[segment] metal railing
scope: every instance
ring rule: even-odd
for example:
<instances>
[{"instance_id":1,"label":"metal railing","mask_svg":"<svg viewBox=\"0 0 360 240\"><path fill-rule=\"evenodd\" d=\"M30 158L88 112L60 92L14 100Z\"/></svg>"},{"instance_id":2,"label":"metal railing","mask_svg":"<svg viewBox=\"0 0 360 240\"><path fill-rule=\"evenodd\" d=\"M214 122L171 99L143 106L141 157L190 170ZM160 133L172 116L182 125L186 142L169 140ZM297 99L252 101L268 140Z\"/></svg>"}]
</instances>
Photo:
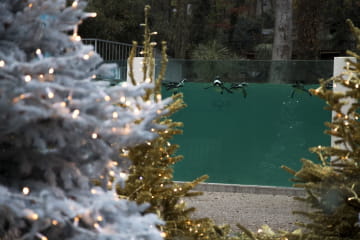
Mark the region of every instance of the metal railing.
<instances>
[{"instance_id":1,"label":"metal railing","mask_svg":"<svg viewBox=\"0 0 360 240\"><path fill-rule=\"evenodd\" d=\"M92 45L94 46L94 50L107 62L113 62L118 61L127 60L128 57L130 53L132 46L132 44L125 43L113 41L99 39L93 38L84 38L82 40L84 44ZM143 46L138 46L137 49L137 55L139 55L140 51L143 50Z\"/></svg>"},{"instance_id":2,"label":"metal railing","mask_svg":"<svg viewBox=\"0 0 360 240\"><path fill-rule=\"evenodd\" d=\"M105 78L111 80L112 83L115 84L120 81L126 80L127 74L127 60L130 54L133 45L131 44L113 41L99 39L93 38L83 38L82 42L87 45L93 45L96 52L103 58L104 62L111 63L117 63L117 68L107 76L101 76L101 78ZM136 56L140 56L140 51L143 51L143 46L138 46L136 50Z\"/></svg>"}]
</instances>

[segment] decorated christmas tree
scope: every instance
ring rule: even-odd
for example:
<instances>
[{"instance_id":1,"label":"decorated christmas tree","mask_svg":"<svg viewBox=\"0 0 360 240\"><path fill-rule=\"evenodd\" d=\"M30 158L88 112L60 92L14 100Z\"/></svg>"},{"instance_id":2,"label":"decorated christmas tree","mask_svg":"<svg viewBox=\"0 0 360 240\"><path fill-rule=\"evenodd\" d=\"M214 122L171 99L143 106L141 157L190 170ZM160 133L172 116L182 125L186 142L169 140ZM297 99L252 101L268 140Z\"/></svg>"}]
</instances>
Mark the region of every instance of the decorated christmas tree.
<instances>
[{"instance_id":1,"label":"decorated christmas tree","mask_svg":"<svg viewBox=\"0 0 360 240\"><path fill-rule=\"evenodd\" d=\"M172 96L174 101L167 108L167 114L156 121L159 125L167 127L153 131L159 135L151 141L131 147L121 149L121 156L130 158L132 164L125 185L118 185L118 191L119 197L124 199L133 200L140 204L147 202L150 203L150 207L145 211L149 213L155 213L166 222L159 227L165 239L180 239L184 240L197 239L209 239L213 240L222 239L237 239L237 237L229 237L230 227L226 225L222 226L218 226L209 218L193 219L190 214L195 211L195 208L186 206L184 198L203 194L192 189L199 183L207 179L206 174L191 182L184 182L182 183L173 181L173 168L174 164L182 159L182 156L176 155L176 150L180 147L176 144L170 143L174 135L182 133L181 126L184 125L180 122L175 122L170 118L172 114L186 106L180 93ZM152 70L154 67L154 47L156 43L151 41L151 37L156 32L151 32L147 21L150 7L146 6L145 11L144 35L143 66L142 64L143 81L148 80L150 83L154 77ZM166 43L163 41L162 54L162 64L160 72L155 82L159 87L165 73L167 59L166 54ZM135 51L134 50L129 58L130 76L131 81L135 84L136 80L132 71L135 66L132 65ZM151 94L144 96L144 100L151 98ZM160 95L155 95L154 98L160 98ZM134 43L134 49L138 43Z\"/></svg>"},{"instance_id":2,"label":"decorated christmas tree","mask_svg":"<svg viewBox=\"0 0 360 240\"><path fill-rule=\"evenodd\" d=\"M360 67L359 63L348 60L347 65L342 74L326 80L322 80L320 87L312 91L313 94L320 97L326 101L327 105L327 109L334 112L332 122L326 122L327 128L326 133L337 138L332 146L319 146L309 149L317 154L319 162L315 162L307 159L302 160L303 166L298 172L290 171L294 176L295 186L304 188L307 193L306 197L298 199L310 204L313 209L311 212L299 212L309 218L309 222L301 224L305 229L304 233L308 239L360 239L360 167L360 124L359 120L360 78ZM360 30L349 21L349 24L360 44ZM329 88L330 82L333 86L340 85L346 90L343 92L338 92ZM360 56L353 52L348 51L349 55L360 61Z\"/></svg>"},{"instance_id":3,"label":"decorated christmas tree","mask_svg":"<svg viewBox=\"0 0 360 240\"><path fill-rule=\"evenodd\" d=\"M80 0L71 2L64 0L26 0L22 1L2 0L0 6L0 239L83 240L99 239L108 240L162 239L161 234L157 227L164 222L154 214L144 212L149 204L138 205L134 202L117 198L116 185L124 182L129 161L118 154L118 149L124 149L150 141L157 137L157 132L166 127L156 120L167 113L166 107L173 101L171 98L163 100L156 98L152 99L142 97L152 94L156 95L156 87L150 81L134 84L124 84L114 87L109 87L107 82L93 80L98 75L106 75L113 66L105 65L99 55L95 53L92 46L84 45L77 33L77 27L84 18L96 15L84 12L85 2ZM92 184L92 179L99 179L97 186Z\"/></svg>"}]
</instances>

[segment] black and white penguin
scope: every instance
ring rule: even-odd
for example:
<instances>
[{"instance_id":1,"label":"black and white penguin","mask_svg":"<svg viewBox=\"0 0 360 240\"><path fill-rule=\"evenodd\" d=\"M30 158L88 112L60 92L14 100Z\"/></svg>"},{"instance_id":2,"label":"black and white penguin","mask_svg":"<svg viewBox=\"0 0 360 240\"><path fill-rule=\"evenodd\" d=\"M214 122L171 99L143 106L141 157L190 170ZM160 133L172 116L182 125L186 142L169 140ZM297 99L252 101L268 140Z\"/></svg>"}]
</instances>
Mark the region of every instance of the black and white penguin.
<instances>
[{"instance_id":1,"label":"black and white penguin","mask_svg":"<svg viewBox=\"0 0 360 240\"><path fill-rule=\"evenodd\" d=\"M203 89L208 89L213 87L216 89L214 90L220 91L220 94L223 94L224 89L225 90L229 93L234 93L231 90L224 86L223 82L221 81L219 76L216 76L211 86L209 86Z\"/></svg>"},{"instance_id":2,"label":"black and white penguin","mask_svg":"<svg viewBox=\"0 0 360 240\"><path fill-rule=\"evenodd\" d=\"M293 98L295 94L295 92L305 92L309 94L311 97L312 95L309 90L305 88L304 83L305 82L300 81L296 81L294 85L293 83L292 86L293 90L291 94L291 98Z\"/></svg>"},{"instance_id":3,"label":"black and white penguin","mask_svg":"<svg viewBox=\"0 0 360 240\"><path fill-rule=\"evenodd\" d=\"M325 83L325 87L328 91L329 90L333 89L333 85L334 85L333 81L328 81Z\"/></svg>"},{"instance_id":4,"label":"black and white penguin","mask_svg":"<svg viewBox=\"0 0 360 240\"><path fill-rule=\"evenodd\" d=\"M243 82L239 83L232 83L230 87L230 90L237 91L241 90L244 98L248 97L247 96L247 93L245 88L249 85L247 84L249 83Z\"/></svg>"},{"instance_id":5,"label":"black and white penguin","mask_svg":"<svg viewBox=\"0 0 360 240\"><path fill-rule=\"evenodd\" d=\"M165 88L167 91L172 91L174 95L175 94L178 92L179 88L180 88L184 87L184 83L186 80L185 78L183 79L179 82L164 82L162 83Z\"/></svg>"}]
</instances>

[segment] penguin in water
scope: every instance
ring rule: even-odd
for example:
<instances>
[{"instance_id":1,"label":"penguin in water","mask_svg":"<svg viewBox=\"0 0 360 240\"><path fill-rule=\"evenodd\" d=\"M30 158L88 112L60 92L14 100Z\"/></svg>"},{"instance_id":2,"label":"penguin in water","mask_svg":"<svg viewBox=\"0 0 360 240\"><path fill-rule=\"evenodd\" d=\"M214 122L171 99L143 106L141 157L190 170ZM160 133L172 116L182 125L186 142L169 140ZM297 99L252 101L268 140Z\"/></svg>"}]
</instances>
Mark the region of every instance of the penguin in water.
<instances>
[{"instance_id":1,"label":"penguin in water","mask_svg":"<svg viewBox=\"0 0 360 240\"><path fill-rule=\"evenodd\" d=\"M211 86L209 86L203 89L208 89L212 87L215 87L215 89L220 90L220 94L223 94L224 89L225 90L229 93L234 93L231 90L224 86L223 82L221 81L219 76L216 76Z\"/></svg>"},{"instance_id":2,"label":"penguin in water","mask_svg":"<svg viewBox=\"0 0 360 240\"><path fill-rule=\"evenodd\" d=\"M311 97L312 95L309 90L305 88L304 83L303 81L296 81L294 85L293 83L292 86L293 90L291 94L291 98L293 98L295 94L295 92L300 91L308 93Z\"/></svg>"},{"instance_id":3,"label":"penguin in water","mask_svg":"<svg viewBox=\"0 0 360 240\"><path fill-rule=\"evenodd\" d=\"M179 88L183 87L184 85L185 80L186 82L186 78L183 79L179 82L164 82L162 83L165 87L167 91L172 91L174 95L175 94L178 93Z\"/></svg>"},{"instance_id":4,"label":"penguin in water","mask_svg":"<svg viewBox=\"0 0 360 240\"><path fill-rule=\"evenodd\" d=\"M249 83L243 82L239 83L232 83L230 87L230 90L236 90L234 91L241 90L244 98L248 97L247 96L247 93L245 88L249 85L247 84Z\"/></svg>"}]
</instances>

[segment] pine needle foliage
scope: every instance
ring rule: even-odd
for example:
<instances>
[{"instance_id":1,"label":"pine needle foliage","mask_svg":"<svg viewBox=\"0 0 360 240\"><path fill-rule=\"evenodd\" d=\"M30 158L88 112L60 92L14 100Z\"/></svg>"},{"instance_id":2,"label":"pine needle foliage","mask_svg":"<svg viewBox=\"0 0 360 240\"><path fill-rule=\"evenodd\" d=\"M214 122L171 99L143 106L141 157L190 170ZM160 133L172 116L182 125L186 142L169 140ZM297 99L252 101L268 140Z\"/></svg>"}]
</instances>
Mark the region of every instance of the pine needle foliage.
<instances>
[{"instance_id":1,"label":"pine needle foliage","mask_svg":"<svg viewBox=\"0 0 360 240\"><path fill-rule=\"evenodd\" d=\"M321 80L319 88L311 90L313 94L318 96L326 101L327 105L326 109L334 112L332 122L326 122L327 130L324 132L336 138L335 144L331 146L319 146L309 149L318 156L318 163L307 159L302 159L302 168L296 172L290 170L294 175L294 186L304 188L307 193L305 197L297 199L308 203L312 207L312 211L306 212L294 212L308 217L309 222L299 224L305 229L301 239L328 240L353 239L360 239L360 225L359 221L360 211L360 124L359 120L360 78L360 64L349 60L342 74L333 77L327 80ZM331 82L334 85L341 85L347 90L344 92L337 92L328 87ZM357 40L360 40L360 30L349 21L348 22ZM356 58L359 63L360 56L352 52L348 51L349 55Z\"/></svg>"}]
</instances>

